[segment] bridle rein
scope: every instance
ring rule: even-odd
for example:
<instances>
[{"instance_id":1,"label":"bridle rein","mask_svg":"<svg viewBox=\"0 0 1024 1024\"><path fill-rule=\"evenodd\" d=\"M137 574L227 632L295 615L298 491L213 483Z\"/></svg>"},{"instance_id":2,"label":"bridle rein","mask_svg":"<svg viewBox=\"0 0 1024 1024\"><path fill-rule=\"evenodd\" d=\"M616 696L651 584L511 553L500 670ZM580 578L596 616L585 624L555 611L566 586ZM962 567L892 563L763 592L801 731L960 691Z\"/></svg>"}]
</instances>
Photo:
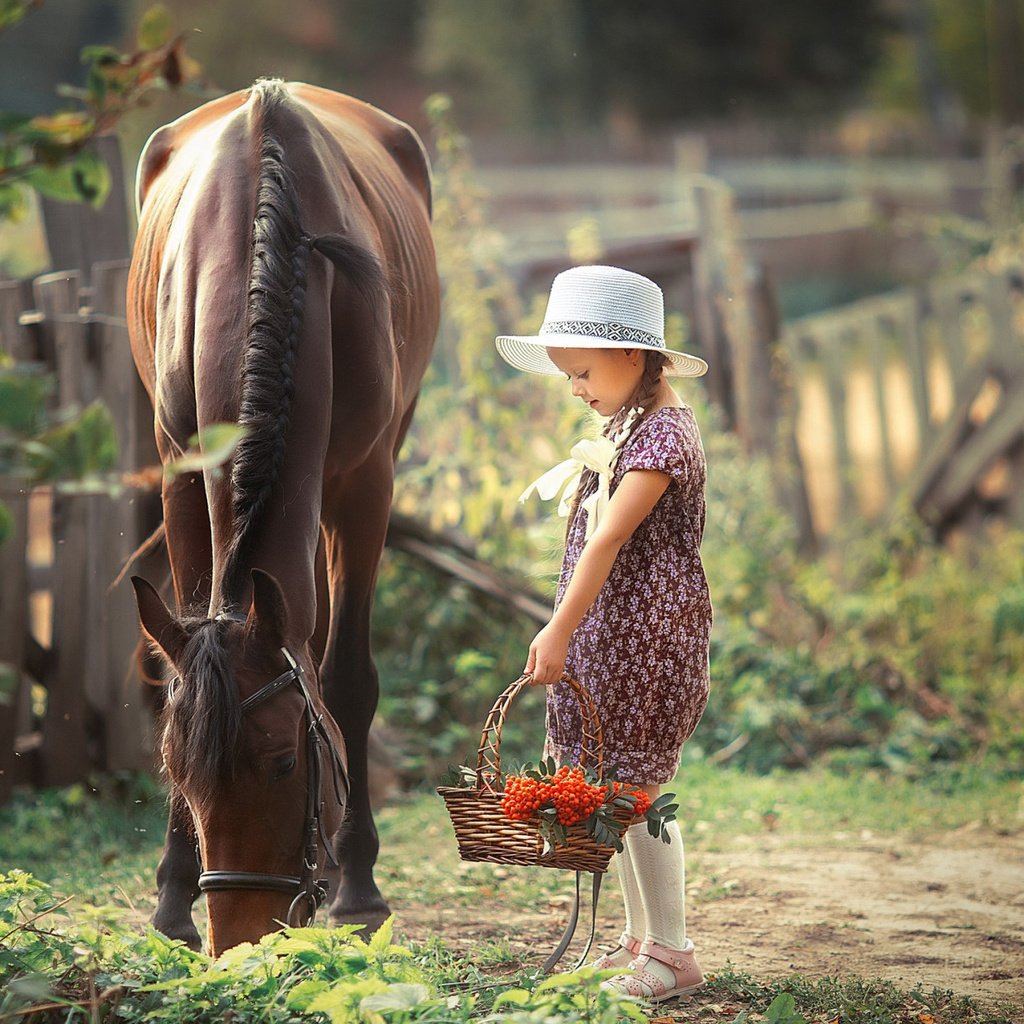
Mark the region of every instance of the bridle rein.
<instances>
[{"instance_id":1,"label":"bridle rein","mask_svg":"<svg viewBox=\"0 0 1024 1024\"><path fill-rule=\"evenodd\" d=\"M319 842L333 866L338 866L321 814L323 803L324 747L328 756L335 796L341 806L346 804L350 793L348 773L335 745L323 723L323 715L317 713L301 666L286 646L281 651L290 667L240 703L240 713L244 715L274 697L293 683L298 685L305 702L307 776L303 864L299 876L252 871L202 870L197 881L202 893L242 890L262 890L294 895L284 923L290 926L310 924L327 896L328 880L316 877ZM168 697L172 700L174 679Z\"/></svg>"}]
</instances>

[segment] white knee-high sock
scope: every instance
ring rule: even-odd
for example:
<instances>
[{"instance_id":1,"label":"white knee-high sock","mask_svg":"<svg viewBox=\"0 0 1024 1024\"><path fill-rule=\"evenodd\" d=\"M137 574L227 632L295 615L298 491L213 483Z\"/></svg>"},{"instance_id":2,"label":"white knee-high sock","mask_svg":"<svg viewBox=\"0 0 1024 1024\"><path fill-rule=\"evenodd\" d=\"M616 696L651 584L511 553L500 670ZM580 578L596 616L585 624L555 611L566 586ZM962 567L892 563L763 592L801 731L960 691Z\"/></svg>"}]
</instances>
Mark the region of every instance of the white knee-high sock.
<instances>
[{"instance_id":1,"label":"white knee-high sock","mask_svg":"<svg viewBox=\"0 0 1024 1024\"><path fill-rule=\"evenodd\" d=\"M671 840L668 844L648 834L645 823L633 826L626 832L626 844L642 902L646 925L644 939L675 950L687 949L685 913L685 861L682 837L677 823L673 821L665 828Z\"/></svg>"},{"instance_id":2,"label":"white knee-high sock","mask_svg":"<svg viewBox=\"0 0 1024 1024\"><path fill-rule=\"evenodd\" d=\"M646 934L646 920L641 896L628 845L624 842L623 849L615 858L620 886L622 891L625 913L624 932L632 939L643 942Z\"/></svg>"}]
</instances>

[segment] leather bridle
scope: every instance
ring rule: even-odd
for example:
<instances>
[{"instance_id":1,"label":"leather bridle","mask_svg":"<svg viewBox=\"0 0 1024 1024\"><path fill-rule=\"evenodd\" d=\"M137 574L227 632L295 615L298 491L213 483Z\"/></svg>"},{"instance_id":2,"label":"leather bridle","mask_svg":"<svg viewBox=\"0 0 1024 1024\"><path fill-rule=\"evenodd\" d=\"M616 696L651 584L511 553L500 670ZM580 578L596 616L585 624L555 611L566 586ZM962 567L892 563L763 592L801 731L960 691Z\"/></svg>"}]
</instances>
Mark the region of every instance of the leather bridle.
<instances>
[{"instance_id":1,"label":"leather bridle","mask_svg":"<svg viewBox=\"0 0 1024 1024\"><path fill-rule=\"evenodd\" d=\"M222 870L202 870L197 884L202 893L241 890L262 890L294 895L284 923L291 926L311 923L326 898L328 887L327 878L315 878L318 856L318 843L322 845L332 865L338 866L321 814L323 803L323 754L326 747L335 794L340 805L346 805L350 790L347 772L335 745L323 723L323 715L317 713L301 666L286 646L280 649L289 664L288 669L241 702L240 710L243 715L269 700L294 683L299 687L305 701L307 777L303 864L299 876L261 872ZM298 916L304 911L308 913L303 921Z\"/></svg>"}]
</instances>

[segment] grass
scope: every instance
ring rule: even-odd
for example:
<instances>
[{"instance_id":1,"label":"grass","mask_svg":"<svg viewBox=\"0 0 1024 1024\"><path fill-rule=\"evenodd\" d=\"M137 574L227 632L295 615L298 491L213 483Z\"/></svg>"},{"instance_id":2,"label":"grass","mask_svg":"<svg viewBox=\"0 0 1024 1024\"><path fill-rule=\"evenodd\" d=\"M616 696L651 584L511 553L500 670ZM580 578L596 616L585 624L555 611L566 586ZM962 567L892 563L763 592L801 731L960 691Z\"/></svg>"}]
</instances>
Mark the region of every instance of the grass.
<instances>
[{"instance_id":1,"label":"grass","mask_svg":"<svg viewBox=\"0 0 1024 1024\"><path fill-rule=\"evenodd\" d=\"M1022 781L972 768L948 769L914 780L867 774L844 777L819 770L754 777L729 768L685 765L674 788L681 797L681 819L695 873L700 872L701 854L760 840L769 828L780 843L827 848L846 835L860 836L865 831L910 841L960 828L980 826L1007 833L1024 829ZM383 852L378 867L379 884L400 911L402 907L438 908L436 934L409 944L415 958L442 992L474 991L481 1013L502 987L531 984L529 971L511 942L496 938L475 943L470 960L447 939L443 910L455 907L492 908L496 918L529 918L544 907L561 917L569 885L564 872L458 863L443 803L432 793L412 793L392 802L377 814ZM0 812L0 866L24 868L69 896L73 918L88 903L120 908L141 923L153 908L155 866L163 839L166 802L162 787L148 779L133 776L34 794L21 794ZM891 1024L992 1024L1009 1020L949 992L903 992L887 982L854 977L759 979L730 970L719 971L705 993L686 1006L667 1011L674 1020L752 1022L766 1014L780 1024L825 1021ZM730 898L734 882L711 875L691 898L701 902ZM787 993L794 998L791 1015L784 1014Z\"/></svg>"},{"instance_id":2,"label":"grass","mask_svg":"<svg viewBox=\"0 0 1024 1024\"><path fill-rule=\"evenodd\" d=\"M727 848L738 842L763 836L767 828L789 845L829 847L846 836L872 832L881 836L897 834L909 842L939 832L980 825L1001 833L1024 829L1024 781L977 768L946 768L914 780L867 772L843 777L823 770L752 775L724 767L684 765L673 787L681 800L680 817L690 857ZM166 798L162 786L146 777L127 776L37 793L22 793L0 811L0 866L21 868L67 893L89 893L93 900L147 905L166 824ZM382 852L377 874L382 888L399 900L472 906L501 889L507 906L524 909L566 890L560 873L542 869L515 869L516 886L503 885L511 871L501 866L452 864L454 845L442 803L433 793L413 793L397 798L377 813Z\"/></svg>"}]
</instances>

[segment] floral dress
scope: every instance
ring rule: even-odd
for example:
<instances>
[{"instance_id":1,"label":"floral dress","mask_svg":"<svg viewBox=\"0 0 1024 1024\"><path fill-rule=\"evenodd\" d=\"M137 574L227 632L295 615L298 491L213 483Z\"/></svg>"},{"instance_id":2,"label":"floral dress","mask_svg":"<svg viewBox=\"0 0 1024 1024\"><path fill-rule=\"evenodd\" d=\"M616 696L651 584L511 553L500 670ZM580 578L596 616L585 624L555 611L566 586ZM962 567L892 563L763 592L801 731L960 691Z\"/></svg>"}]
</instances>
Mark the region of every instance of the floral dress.
<instances>
[{"instance_id":1,"label":"floral dress","mask_svg":"<svg viewBox=\"0 0 1024 1024\"><path fill-rule=\"evenodd\" d=\"M683 743L691 736L703 713L709 694L709 641L713 612L699 551L705 520L705 457L696 418L688 407L663 407L646 417L623 446L610 483L612 494L629 470L659 470L672 478L661 498L619 552L605 584L570 639L565 670L587 688L596 705L603 733L605 767L614 769L621 780L637 784L669 783L678 769ZM576 700L566 685L547 687L547 752L560 763L578 763L580 744L580 721ZM569 527L556 601L560 603L583 548L587 513L580 507Z\"/></svg>"}]
</instances>

